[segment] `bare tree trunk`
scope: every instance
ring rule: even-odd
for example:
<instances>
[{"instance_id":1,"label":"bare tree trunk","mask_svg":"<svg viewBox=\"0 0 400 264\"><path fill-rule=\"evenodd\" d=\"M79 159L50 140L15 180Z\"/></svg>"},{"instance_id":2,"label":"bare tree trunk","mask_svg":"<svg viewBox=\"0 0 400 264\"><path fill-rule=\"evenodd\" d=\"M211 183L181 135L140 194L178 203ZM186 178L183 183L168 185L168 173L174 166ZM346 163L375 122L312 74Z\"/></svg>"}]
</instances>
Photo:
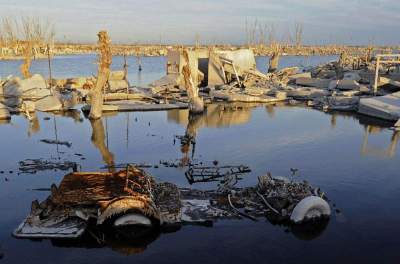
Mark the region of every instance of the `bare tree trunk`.
<instances>
[{"instance_id":1,"label":"bare tree trunk","mask_svg":"<svg viewBox=\"0 0 400 264\"><path fill-rule=\"evenodd\" d=\"M190 67L189 56L188 51L185 49L183 52L184 57L186 62L186 65L182 67L182 72L184 77L185 87L187 91L189 99L189 112L195 114L204 112L204 104L203 99L199 96L199 92L193 81L193 79Z\"/></svg>"},{"instance_id":2,"label":"bare tree trunk","mask_svg":"<svg viewBox=\"0 0 400 264\"><path fill-rule=\"evenodd\" d=\"M301 23L296 23L295 26L295 39L296 51L299 53L303 38L303 24Z\"/></svg>"},{"instance_id":3,"label":"bare tree trunk","mask_svg":"<svg viewBox=\"0 0 400 264\"><path fill-rule=\"evenodd\" d=\"M98 72L97 81L95 87L90 91L91 108L89 116L90 119L96 119L101 118L102 114L103 96L103 90L109 78L110 72L110 67L112 60L111 50L110 45L110 40L106 31L100 31L98 34L99 39L98 42L100 54Z\"/></svg>"},{"instance_id":4,"label":"bare tree trunk","mask_svg":"<svg viewBox=\"0 0 400 264\"><path fill-rule=\"evenodd\" d=\"M278 69L279 65L280 56L281 50L280 45L281 44L277 43L273 45L273 51L269 64L268 72L271 73L275 72Z\"/></svg>"},{"instance_id":5,"label":"bare tree trunk","mask_svg":"<svg viewBox=\"0 0 400 264\"><path fill-rule=\"evenodd\" d=\"M32 57L31 59L32 54L31 53L32 49L32 45L30 41L28 41L24 50L24 63L20 66L20 70L23 77L26 78L30 78L31 76L30 69L31 63Z\"/></svg>"}]
</instances>

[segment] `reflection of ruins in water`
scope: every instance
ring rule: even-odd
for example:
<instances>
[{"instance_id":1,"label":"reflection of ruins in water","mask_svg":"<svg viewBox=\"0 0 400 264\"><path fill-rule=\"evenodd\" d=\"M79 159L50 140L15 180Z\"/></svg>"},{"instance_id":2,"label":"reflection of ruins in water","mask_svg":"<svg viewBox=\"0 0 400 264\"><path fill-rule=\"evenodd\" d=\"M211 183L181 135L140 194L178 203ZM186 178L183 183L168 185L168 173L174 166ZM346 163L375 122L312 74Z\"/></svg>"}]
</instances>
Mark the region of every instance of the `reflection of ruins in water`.
<instances>
[{"instance_id":1,"label":"reflection of ruins in water","mask_svg":"<svg viewBox=\"0 0 400 264\"><path fill-rule=\"evenodd\" d=\"M393 133L390 139L390 143L389 144L386 148L387 149L383 148L374 147L369 145L369 136L374 134L378 134L382 132L383 128L371 125L367 125L366 127L365 125L365 132L361 149L361 153L364 155L372 155L372 156L392 158L396 154L396 150L400 135L400 131L393 131Z\"/></svg>"},{"instance_id":2,"label":"reflection of ruins in water","mask_svg":"<svg viewBox=\"0 0 400 264\"><path fill-rule=\"evenodd\" d=\"M357 114L351 113L339 112L331 113L331 124L332 128L336 128L337 118L339 116L347 118L351 118L358 121L364 128L364 133L361 148L361 155L369 155L382 158L392 158L396 153L397 146L400 136L400 132L394 130L389 140L390 141L387 147L374 147L369 145L369 140L371 135L376 135L382 133L386 131L393 126L393 122L388 121L379 119Z\"/></svg>"},{"instance_id":3,"label":"reflection of ruins in water","mask_svg":"<svg viewBox=\"0 0 400 264\"><path fill-rule=\"evenodd\" d=\"M103 160L110 170L113 170L114 164L115 166L114 159L114 154L109 151L108 146L108 139L106 142L106 132L104 128L103 121L103 119L97 119L93 120L90 120L90 121L92 128L92 134L91 139L93 144L99 151L103 159ZM105 121L107 122L106 118Z\"/></svg>"},{"instance_id":4,"label":"reflection of ruins in water","mask_svg":"<svg viewBox=\"0 0 400 264\"><path fill-rule=\"evenodd\" d=\"M203 115L189 116L188 111L174 110L167 113L168 120L186 126L185 136L196 138L199 129L204 127L211 128L221 128L244 124L250 121L252 110L261 104L252 104L240 103L224 104L220 104L212 104L207 106L207 111ZM396 154L396 150L400 135L400 132L393 131L388 147L384 149L368 146L368 139L371 134L378 134L383 132L394 125L391 122L348 112L332 112L326 114L330 115L330 123L332 128L336 128L338 116L339 117L352 119L359 122L365 129L361 151L362 155L371 155L390 158ZM282 104L264 105L267 114L271 118L275 118L275 107L294 107ZM184 155L182 159L183 164L190 162L188 155L190 151L190 143L182 146L181 150ZM191 151L194 152L194 144ZM193 158L194 153L191 154Z\"/></svg>"},{"instance_id":5,"label":"reflection of ruins in water","mask_svg":"<svg viewBox=\"0 0 400 264\"><path fill-rule=\"evenodd\" d=\"M234 125L238 125L247 123L250 119L252 110L260 104L248 104L233 103L231 104L213 104L207 105L207 109L205 113L192 118L191 128L197 130L205 127L216 128L229 127ZM167 112L168 121L177 123L185 126L189 126L189 112L181 110L172 110Z\"/></svg>"},{"instance_id":6,"label":"reflection of ruins in water","mask_svg":"<svg viewBox=\"0 0 400 264\"><path fill-rule=\"evenodd\" d=\"M186 126L185 134L181 140L181 151L183 155L180 164L182 166L187 166L193 158L195 153L196 138L199 128L209 127L214 128L229 127L235 125L245 124L250 121L252 110L260 104L249 104L234 103L230 104L209 104L205 113L198 115L189 115L189 111L177 110L172 110L167 112L168 121L177 123ZM273 106L272 109L267 108L268 113L273 112ZM189 153L191 153L191 158L189 157Z\"/></svg>"}]
</instances>

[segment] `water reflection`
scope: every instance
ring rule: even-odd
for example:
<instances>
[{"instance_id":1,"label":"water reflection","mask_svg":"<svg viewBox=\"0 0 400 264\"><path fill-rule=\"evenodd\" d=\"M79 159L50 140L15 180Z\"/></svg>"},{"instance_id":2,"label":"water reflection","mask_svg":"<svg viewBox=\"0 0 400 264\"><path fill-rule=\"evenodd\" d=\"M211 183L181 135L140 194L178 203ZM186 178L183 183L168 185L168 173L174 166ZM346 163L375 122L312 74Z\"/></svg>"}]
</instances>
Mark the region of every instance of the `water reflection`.
<instances>
[{"instance_id":1,"label":"water reflection","mask_svg":"<svg viewBox=\"0 0 400 264\"><path fill-rule=\"evenodd\" d=\"M207 109L204 114L193 117L189 117L188 111L174 110L168 111L167 115L168 121L173 122L189 127L189 130L194 133L196 131L201 128L207 127L210 128L218 128L229 127L235 125L239 125L244 124L249 122L251 117L252 111L255 107L259 106L259 104L244 104L240 103L226 104L216 104L207 105Z\"/></svg>"},{"instance_id":2,"label":"water reflection","mask_svg":"<svg viewBox=\"0 0 400 264\"><path fill-rule=\"evenodd\" d=\"M85 248L89 249L98 248L110 248L114 251L127 256L142 253L146 250L149 245L158 239L163 232L163 230L155 229L151 229L119 228L121 229L105 230L101 233L96 230L91 230L85 233L83 237L78 240L62 240L52 239L52 245L56 247L62 247Z\"/></svg>"},{"instance_id":3,"label":"water reflection","mask_svg":"<svg viewBox=\"0 0 400 264\"><path fill-rule=\"evenodd\" d=\"M331 114L331 127L334 128L336 127L338 117L342 117L351 118L358 121L362 125L364 129L364 133L360 150L361 154L367 156L367 155L382 158L393 158L397 151L397 147L399 140L400 132L393 130L390 137L389 141L386 147L383 145L379 147L369 145L370 136L375 135L386 133L393 125L393 122L388 121L370 117L368 116L351 113L341 112L335 112Z\"/></svg>"},{"instance_id":4,"label":"water reflection","mask_svg":"<svg viewBox=\"0 0 400 264\"><path fill-rule=\"evenodd\" d=\"M156 241L164 234L179 232L182 227L176 226L177 227L163 228L138 229L131 227L109 230L103 230L100 234L98 230L93 230L85 233L83 237L77 240L68 240L52 239L51 241L53 246L65 248L84 248L88 249L103 248L109 248L118 253L127 256L143 253L148 247L148 246ZM312 223L300 225L282 226L283 232L290 233L298 240L310 241L319 238L324 233L329 223L328 219L317 223ZM211 228L205 226L203 228Z\"/></svg>"},{"instance_id":5,"label":"water reflection","mask_svg":"<svg viewBox=\"0 0 400 264\"><path fill-rule=\"evenodd\" d=\"M108 168L112 171L114 170L113 168L115 164L114 159L114 155L108 148L108 144L106 144L106 135L103 123L103 119L98 119L94 120L90 120L91 125L92 129L92 133L91 140L93 144L99 151L102 157L105 164L107 164Z\"/></svg>"},{"instance_id":6,"label":"water reflection","mask_svg":"<svg viewBox=\"0 0 400 264\"><path fill-rule=\"evenodd\" d=\"M40 130L40 125L39 118L37 116L36 112L31 114L31 119L29 123L28 132L28 137L30 137L35 134L39 132Z\"/></svg>"},{"instance_id":7,"label":"water reflection","mask_svg":"<svg viewBox=\"0 0 400 264\"><path fill-rule=\"evenodd\" d=\"M252 111L258 104L246 104L240 103L226 104L220 103L222 104L211 104L207 106L206 112L202 114L190 115L188 111L177 110L167 111L167 118L169 122L174 122L186 126L185 135L176 137L181 140L181 152L183 155L180 161L180 166L188 166L192 161L195 155L196 139L199 129L206 127L217 128L228 127L248 123L251 117ZM273 112L273 107L267 106L268 109Z\"/></svg>"},{"instance_id":8,"label":"water reflection","mask_svg":"<svg viewBox=\"0 0 400 264\"><path fill-rule=\"evenodd\" d=\"M387 147L385 149L382 145L382 147L369 146L369 136L373 134L378 134L382 132L382 128L377 126L367 125L365 128L365 132L361 149L361 153L364 155L370 155L379 157L384 158L391 158L395 156L396 152L396 150L400 135L400 131L393 131L390 141Z\"/></svg>"}]
</instances>

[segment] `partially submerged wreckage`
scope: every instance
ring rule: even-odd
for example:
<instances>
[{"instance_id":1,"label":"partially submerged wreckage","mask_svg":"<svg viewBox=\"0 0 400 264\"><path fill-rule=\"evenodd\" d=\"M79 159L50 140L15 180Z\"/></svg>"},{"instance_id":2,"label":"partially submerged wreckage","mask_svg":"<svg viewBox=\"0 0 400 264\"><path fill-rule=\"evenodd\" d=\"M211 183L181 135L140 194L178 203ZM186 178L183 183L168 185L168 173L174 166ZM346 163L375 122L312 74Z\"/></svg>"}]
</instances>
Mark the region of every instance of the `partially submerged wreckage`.
<instances>
[{"instance_id":1,"label":"partially submerged wreckage","mask_svg":"<svg viewBox=\"0 0 400 264\"><path fill-rule=\"evenodd\" d=\"M188 64L191 69L192 77L194 83L199 90L199 94L207 102L218 100L224 100L230 102L271 102L282 101L286 99L285 94L272 91L266 94L264 90L257 89L262 86L271 86L265 81L269 80L269 76L257 71L255 57L252 50L248 49L243 49L231 51L221 50L177 50L169 52L167 58L167 75L151 84L152 89L152 93L168 99L179 100L184 99L185 93L182 88L185 81L185 77L183 73L184 65Z\"/></svg>"},{"instance_id":2,"label":"partially submerged wreckage","mask_svg":"<svg viewBox=\"0 0 400 264\"><path fill-rule=\"evenodd\" d=\"M313 188L306 182L297 183L283 177L273 177L269 174L258 178L259 182L255 187L241 188L225 188L219 191L204 191L192 189L180 188L171 183L159 183L151 176L137 167L128 165L126 169L116 172L75 172L66 175L58 187L52 185L51 194L46 200L40 203L36 200L32 202L31 213L15 231L14 236L20 238L66 238L75 239L81 237L90 227L116 229L129 226L141 229L159 228L187 224L210 224L218 219L236 219L245 217L255 221L263 215L276 222L285 222L289 224L297 224L325 219L330 216L331 210L324 193L317 188Z\"/></svg>"},{"instance_id":3,"label":"partially submerged wreckage","mask_svg":"<svg viewBox=\"0 0 400 264\"><path fill-rule=\"evenodd\" d=\"M218 101L264 103L286 102L290 104L299 104L302 100L308 106L325 111L349 111L397 122L400 118L400 102L399 98L400 82L400 54L378 54L373 57L372 51L360 56L353 56L346 54L341 54L339 60L308 68L291 67L278 70L271 70L265 74L257 71L255 58L253 52L246 49L231 51L213 49L209 50L182 50L169 51L167 58L167 75L151 84L151 93L154 97L167 101L176 101L187 103L190 99L190 94L185 88L184 65L190 65L192 82L197 85L199 92L195 95L202 97L206 103ZM275 68L279 57L273 63ZM394 127L400 127L400 120Z\"/></svg>"},{"instance_id":4,"label":"partially submerged wreckage","mask_svg":"<svg viewBox=\"0 0 400 264\"><path fill-rule=\"evenodd\" d=\"M169 50L167 55L166 76L154 82L148 87L131 87L127 79L127 64L123 65L124 70L106 73L106 81L96 89L97 93L102 93L100 98L101 110L96 116L106 111L140 111L182 109L187 108L194 114L203 112L207 104L218 101L233 102L271 103L282 102L298 105L304 102L308 106L325 111L349 111L397 122L400 118L400 67L399 54L385 54L372 56L372 52L359 56L352 56L342 53L338 61L307 68L291 67L278 70L271 70L265 74L257 70L255 57L251 49L230 50L208 49L181 49ZM94 91L99 80L94 77L47 81L38 74L25 79L8 78L0 83L3 96L0 105L0 119L10 119L10 113L24 112L28 117L32 111L54 111L74 109L78 103L88 103L81 109L85 112L90 112ZM274 62L270 67L276 68L279 53ZM110 59L100 68L109 67ZM398 121L395 127L400 126Z\"/></svg>"}]
</instances>

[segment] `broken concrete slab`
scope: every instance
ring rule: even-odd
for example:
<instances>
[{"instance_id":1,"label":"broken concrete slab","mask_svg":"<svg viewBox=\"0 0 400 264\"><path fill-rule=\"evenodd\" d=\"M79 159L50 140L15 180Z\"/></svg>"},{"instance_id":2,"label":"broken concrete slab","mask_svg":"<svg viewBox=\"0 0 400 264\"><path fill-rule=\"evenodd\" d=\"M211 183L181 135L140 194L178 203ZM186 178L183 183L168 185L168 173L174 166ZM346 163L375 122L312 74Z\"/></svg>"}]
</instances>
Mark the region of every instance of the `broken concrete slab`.
<instances>
[{"instance_id":1,"label":"broken concrete slab","mask_svg":"<svg viewBox=\"0 0 400 264\"><path fill-rule=\"evenodd\" d=\"M31 78L23 79L16 77L8 81L4 86L4 97L16 97L36 99L44 97L50 95L51 93L50 89L48 89L45 79L39 74L34 74Z\"/></svg>"},{"instance_id":2,"label":"broken concrete slab","mask_svg":"<svg viewBox=\"0 0 400 264\"><path fill-rule=\"evenodd\" d=\"M264 95L254 96L243 93L233 93L222 91L215 91L212 93L212 97L216 100L221 100L229 102L236 102L257 103L266 103L277 102L286 100L286 93L279 93L279 96L276 97Z\"/></svg>"},{"instance_id":3,"label":"broken concrete slab","mask_svg":"<svg viewBox=\"0 0 400 264\"><path fill-rule=\"evenodd\" d=\"M163 86L172 87L179 86L179 85L182 81L182 76L178 75L180 74L171 73L164 76L158 80L155 81L150 84L151 87L165 87Z\"/></svg>"},{"instance_id":4,"label":"broken concrete slab","mask_svg":"<svg viewBox=\"0 0 400 264\"><path fill-rule=\"evenodd\" d=\"M35 104L36 109L39 111L45 112L58 111L62 110L63 106L62 103L56 96L50 95L36 101Z\"/></svg>"},{"instance_id":5,"label":"broken concrete slab","mask_svg":"<svg viewBox=\"0 0 400 264\"><path fill-rule=\"evenodd\" d=\"M88 77L77 77L75 78L71 78L66 80L66 82L63 86L66 88L71 89L80 89L84 88L85 84L87 84L88 80Z\"/></svg>"},{"instance_id":6,"label":"broken concrete slab","mask_svg":"<svg viewBox=\"0 0 400 264\"><path fill-rule=\"evenodd\" d=\"M122 90L126 91L129 87L129 83L125 80L111 80L111 78L108 82L109 86L109 91L112 92L117 92Z\"/></svg>"},{"instance_id":7,"label":"broken concrete slab","mask_svg":"<svg viewBox=\"0 0 400 264\"><path fill-rule=\"evenodd\" d=\"M337 84L337 89L342 90L359 90L360 88L360 86L358 82L354 80L348 79L342 79L344 80L339 80Z\"/></svg>"},{"instance_id":8,"label":"broken concrete slab","mask_svg":"<svg viewBox=\"0 0 400 264\"><path fill-rule=\"evenodd\" d=\"M362 79L361 78L359 74L357 73L359 72L348 72L344 73L343 81L344 80L352 80L358 82Z\"/></svg>"},{"instance_id":9,"label":"broken concrete slab","mask_svg":"<svg viewBox=\"0 0 400 264\"><path fill-rule=\"evenodd\" d=\"M303 87L296 87L298 88L291 89L287 91L287 96L299 100L307 100L319 98L326 96L330 94L330 92L324 89L315 88L311 87L307 87L301 88Z\"/></svg>"},{"instance_id":10,"label":"broken concrete slab","mask_svg":"<svg viewBox=\"0 0 400 264\"><path fill-rule=\"evenodd\" d=\"M111 71L110 73L109 80L125 80L125 72L121 70L122 71Z\"/></svg>"},{"instance_id":11,"label":"broken concrete slab","mask_svg":"<svg viewBox=\"0 0 400 264\"><path fill-rule=\"evenodd\" d=\"M35 112L36 108L35 103L36 102L25 100L22 102L21 111L30 113Z\"/></svg>"},{"instance_id":12,"label":"broken concrete slab","mask_svg":"<svg viewBox=\"0 0 400 264\"><path fill-rule=\"evenodd\" d=\"M310 87L321 88L326 89L328 88L331 81L330 79L309 78L304 77L301 77L296 79L296 85Z\"/></svg>"},{"instance_id":13,"label":"broken concrete slab","mask_svg":"<svg viewBox=\"0 0 400 264\"><path fill-rule=\"evenodd\" d=\"M295 80L301 78L312 78L311 73L312 72L302 72L304 73L299 73L291 75L289 77L290 80Z\"/></svg>"},{"instance_id":14,"label":"broken concrete slab","mask_svg":"<svg viewBox=\"0 0 400 264\"><path fill-rule=\"evenodd\" d=\"M188 104L179 102L166 104L159 104L145 103L140 101L126 100L119 100L117 101L111 101L104 103L102 111L105 112L117 112L122 111L120 112L129 111L159 111L177 109L188 109ZM82 112L86 112L90 111L90 105L86 105L82 107Z\"/></svg>"},{"instance_id":15,"label":"broken concrete slab","mask_svg":"<svg viewBox=\"0 0 400 264\"><path fill-rule=\"evenodd\" d=\"M358 108L360 98L356 96L352 97L342 96L332 96L330 97L324 98L324 100L322 100L322 105L323 110L348 111L356 111Z\"/></svg>"},{"instance_id":16,"label":"broken concrete slab","mask_svg":"<svg viewBox=\"0 0 400 264\"><path fill-rule=\"evenodd\" d=\"M358 112L367 115L383 119L389 120L396 121L400 119L400 91L395 93L378 97L366 98L362 98L360 101Z\"/></svg>"}]
</instances>

